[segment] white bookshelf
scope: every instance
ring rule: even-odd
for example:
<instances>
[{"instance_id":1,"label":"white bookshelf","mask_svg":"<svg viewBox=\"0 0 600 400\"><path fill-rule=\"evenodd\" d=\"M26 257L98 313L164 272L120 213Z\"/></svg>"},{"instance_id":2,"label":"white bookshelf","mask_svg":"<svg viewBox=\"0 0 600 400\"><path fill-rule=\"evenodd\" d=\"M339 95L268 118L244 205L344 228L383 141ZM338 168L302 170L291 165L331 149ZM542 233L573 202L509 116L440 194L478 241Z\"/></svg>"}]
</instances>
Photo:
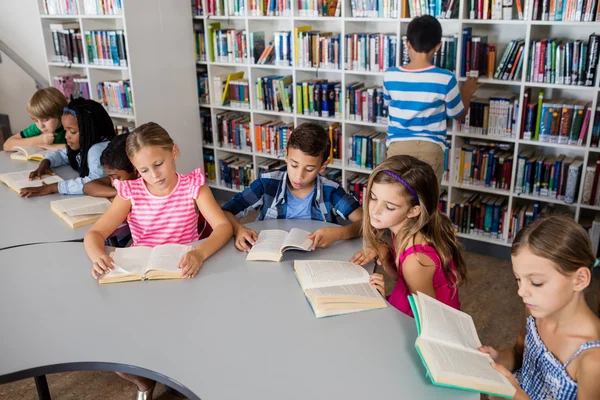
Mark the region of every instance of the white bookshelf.
<instances>
[{"instance_id":1,"label":"white bookshelf","mask_svg":"<svg viewBox=\"0 0 600 400\"><path fill-rule=\"evenodd\" d=\"M43 0L38 0L38 7L47 57L48 79L52 86L54 76L76 74L87 76L91 99L98 100L96 85L101 81L130 79L133 102L133 114L108 113L117 125L125 121L133 122L135 126L152 121L158 123L166 129L179 147L181 156L178 162L178 171L187 173L202 163L202 158L198 151L201 145L201 138L189 132L199 132L197 89L189 83L195 81L194 54L194 38L189 35L192 24L189 18L190 6L189 0L170 0L167 8L161 0L121 0L123 6L122 15L85 15L84 0L77 0L78 15L45 15ZM64 23L77 22L82 33L91 30L124 30L127 53L128 66L116 66L94 65L88 60L84 36L84 63L72 64L55 61L53 40L49 25L53 23Z\"/></svg>"},{"instance_id":2,"label":"white bookshelf","mask_svg":"<svg viewBox=\"0 0 600 400\"><path fill-rule=\"evenodd\" d=\"M480 78L485 84L475 95L484 98L496 94L513 94L523 105L523 95L527 88L544 89L545 99L559 100L566 99L586 101L592 108L592 116L586 137L586 143L580 147L549 144L518 139L518 132L512 137L500 137L458 132L456 122L448 128L448 135L452 137L450 179L441 184L448 190L448 206L462 197L463 193L473 193L477 192L502 196L508 199L508 216L518 202L538 201L542 203L553 203L563 207L578 221L592 217L600 208L581 204L585 167L600 155L600 149L590 147L592 130L599 94L598 75L594 87L585 87L526 82L527 63L523 64L520 80L508 81ZM250 84L250 110L225 107L213 104L200 106L211 110L214 146L203 146L214 154L217 179L210 187L233 192L238 192L220 185L219 160L241 151L219 147L216 126L216 114L222 110L230 110L249 114L251 123L251 132L255 122L276 118L280 120L293 122L295 127L305 121L341 122L343 137L342 164L330 166L342 170L342 181L345 186L347 178L354 174L370 174L369 170L350 165L348 161L348 145L352 134L362 129L368 128L385 133L386 125L346 120L257 110L254 84L258 76L275 75L292 75L294 88L297 81L317 76L341 81L343 92L348 82L363 80L381 85L384 73L303 68L240 64L233 65L208 61L199 63L207 66L209 80L212 90L212 78L217 75L243 71ZM459 19L440 19L444 36L458 34L456 78L461 82L466 80L460 76L462 54L462 32L464 27L473 27L473 35L488 35L488 43L496 45L496 67L510 40L521 39L525 41L524 60L528 59L530 40L549 38L588 40L589 35L600 30L600 22L557 22L516 20L516 5L514 11L514 20L468 20L468 1L459 0ZM265 31L265 42L273 31L292 31L296 27L310 25L316 30L338 32L343 40L347 33L372 33L376 32L396 34L398 38L397 65L400 59L400 37L405 34L410 18L352 18L350 0L342 0L341 17L304 17L299 15L296 1L292 1L293 17L221 16L208 16L205 0L203 16L192 16L196 26L201 23L205 28L210 21L221 22L221 28L251 31ZM559 154L582 156L584 163L577 202L569 205L551 198L515 194L514 187L518 155L524 148L533 148L548 155ZM515 147L510 191L458 183L456 166L461 146L466 139L481 139L493 142L510 143ZM461 233L458 237L506 246L511 246L506 240ZM252 158L256 177L258 173L257 164L263 160L275 157L252 151L241 153ZM509 221L505 221L504 232L508 231ZM521 124L519 112L517 127ZM342 60L345 50L342 45Z\"/></svg>"}]
</instances>

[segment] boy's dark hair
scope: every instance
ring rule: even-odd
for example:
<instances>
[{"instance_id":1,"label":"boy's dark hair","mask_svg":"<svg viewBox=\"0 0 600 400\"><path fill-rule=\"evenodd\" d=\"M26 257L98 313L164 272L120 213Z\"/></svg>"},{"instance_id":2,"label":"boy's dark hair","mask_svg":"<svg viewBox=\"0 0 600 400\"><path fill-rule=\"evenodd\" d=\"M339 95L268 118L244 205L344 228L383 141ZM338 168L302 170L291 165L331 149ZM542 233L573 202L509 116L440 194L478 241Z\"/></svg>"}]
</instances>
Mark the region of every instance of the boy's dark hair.
<instances>
[{"instance_id":1,"label":"boy's dark hair","mask_svg":"<svg viewBox=\"0 0 600 400\"><path fill-rule=\"evenodd\" d=\"M436 18L428 15L424 15L413 19L409 24L407 30L407 39L414 50L419 53L428 53L435 49L436 46L441 42L442 36L442 26Z\"/></svg>"},{"instance_id":2,"label":"boy's dark hair","mask_svg":"<svg viewBox=\"0 0 600 400\"><path fill-rule=\"evenodd\" d=\"M321 124L309 122L301 124L293 130L288 140L287 147L297 149L308 155L315 157L320 156L323 163L329 158L331 146L330 138L325 128Z\"/></svg>"},{"instance_id":3,"label":"boy's dark hair","mask_svg":"<svg viewBox=\"0 0 600 400\"><path fill-rule=\"evenodd\" d=\"M126 153L126 143L129 133L124 133L113 138L101 155L100 162L102 166L112 169L125 171L131 174L134 170L134 168Z\"/></svg>"},{"instance_id":4,"label":"boy's dark hair","mask_svg":"<svg viewBox=\"0 0 600 400\"><path fill-rule=\"evenodd\" d=\"M67 114L72 115L71 111L73 111L77 120L79 131L80 150L73 150L67 146L67 154L70 166L75 170L79 172L81 178L89 175L89 169L87 160L89 149L95 144L112 139L115 135L114 125L110 117L107 112L101 104L93 100L85 99L81 97L70 101L63 112L63 116ZM76 157L81 152L81 159L78 164Z\"/></svg>"}]
</instances>

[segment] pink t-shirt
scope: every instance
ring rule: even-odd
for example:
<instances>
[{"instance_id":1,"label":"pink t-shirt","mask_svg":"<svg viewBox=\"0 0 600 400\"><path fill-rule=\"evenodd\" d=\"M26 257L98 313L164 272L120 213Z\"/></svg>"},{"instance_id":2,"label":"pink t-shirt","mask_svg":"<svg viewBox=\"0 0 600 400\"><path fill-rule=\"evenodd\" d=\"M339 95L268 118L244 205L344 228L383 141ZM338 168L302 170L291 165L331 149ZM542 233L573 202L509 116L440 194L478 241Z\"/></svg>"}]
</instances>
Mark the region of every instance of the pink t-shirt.
<instances>
[{"instance_id":1,"label":"pink t-shirt","mask_svg":"<svg viewBox=\"0 0 600 400\"><path fill-rule=\"evenodd\" d=\"M131 210L127 218L133 241L133 246L148 246L152 247L165 244L182 244L186 245L198 239L198 216L195 206L195 201L198 195L200 187L204 185L205 179L202 170L198 168L188 175L178 174L178 181L174 189L168 196L156 196L150 193L143 179L139 178L135 180L123 181L114 180L114 185L120 197L131 202Z\"/></svg>"},{"instance_id":2,"label":"pink t-shirt","mask_svg":"<svg viewBox=\"0 0 600 400\"><path fill-rule=\"evenodd\" d=\"M408 315L414 317L407 297L411 295L403 276L402 263L411 253L420 253L425 255L431 259L435 264L435 270L433 278L433 284L435 295L437 300L460 311L460 303L458 294L458 290L452 287L452 283L446 277L442 268L442 264L438 253L432 246L419 244L406 249L397 257L395 249L392 244L392 249L394 256L394 260L397 260L397 265L399 273L399 277L395 287L388 298L389 303L399 310ZM456 267L452 259L450 261L450 268L455 271Z\"/></svg>"}]
</instances>

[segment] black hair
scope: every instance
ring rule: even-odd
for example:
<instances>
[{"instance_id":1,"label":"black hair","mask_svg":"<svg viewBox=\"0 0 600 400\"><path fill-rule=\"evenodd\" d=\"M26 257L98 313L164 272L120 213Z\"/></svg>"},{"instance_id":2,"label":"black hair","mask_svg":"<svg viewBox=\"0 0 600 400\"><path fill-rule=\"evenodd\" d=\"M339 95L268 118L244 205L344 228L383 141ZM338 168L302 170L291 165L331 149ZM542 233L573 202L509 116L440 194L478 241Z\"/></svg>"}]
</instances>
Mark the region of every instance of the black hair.
<instances>
[{"instance_id":1,"label":"black hair","mask_svg":"<svg viewBox=\"0 0 600 400\"><path fill-rule=\"evenodd\" d=\"M85 99L80 97L73 100L66 106L75 112L79 130L79 138L80 146L79 150L73 150L67 146L67 154L70 166L79 172L80 177L84 177L89 175L89 169L87 159L90 148L95 144L112 139L115 135L115 131L113 123L107 112L101 104L93 100ZM81 153L81 159L79 164L77 161L77 155ZM72 114L63 110L63 115L67 114L72 115Z\"/></svg>"},{"instance_id":2,"label":"black hair","mask_svg":"<svg viewBox=\"0 0 600 400\"><path fill-rule=\"evenodd\" d=\"M134 167L126 154L126 143L129 133L123 133L125 134L118 135L113 138L101 155L100 162L103 167L107 167L111 169L122 170L131 173L134 171Z\"/></svg>"},{"instance_id":3,"label":"black hair","mask_svg":"<svg viewBox=\"0 0 600 400\"><path fill-rule=\"evenodd\" d=\"M424 15L413 19L409 24L407 30L407 38L412 48L419 53L428 53L435 49L438 44L441 43L442 35L442 27L439 21L435 18L428 15Z\"/></svg>"},{"instance_id":4,"label":"black hair","mask_svg":"<svg viewBox=\"0 0 600 400\"><path fill-rule=\"evenodd\" d=\"M308 155L315 157L319 156L324 163L330 156L331 143L328 132L326 130L323 126L317 123L308 122L300 125L293 130L288 140L287 147L297 149Z\"/></svg>"}]
</instances>

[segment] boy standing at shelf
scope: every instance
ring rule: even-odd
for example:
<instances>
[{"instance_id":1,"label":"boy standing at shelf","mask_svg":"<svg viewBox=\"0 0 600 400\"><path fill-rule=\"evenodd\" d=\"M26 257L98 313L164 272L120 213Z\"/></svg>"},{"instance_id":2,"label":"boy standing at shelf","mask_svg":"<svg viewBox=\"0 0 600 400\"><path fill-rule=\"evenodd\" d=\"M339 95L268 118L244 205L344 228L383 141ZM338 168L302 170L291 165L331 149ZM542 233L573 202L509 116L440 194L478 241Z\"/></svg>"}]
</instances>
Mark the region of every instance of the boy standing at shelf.
<instances>
[{"instance_id":1,"label":"boy standing at shelf","mask_svg":"<svg viewBox=\"0 0 600 400\"><path fill-rule=\"evenodd\" d=\"M352 222L344 226L318 229L307 237L315 241L313 248L329 246L339 240L354 238L360 236L362 210L357 200L346 192L341 185L320 175L328 166L331 144L328 133L321 125L314 123L304 123L297 127L289 137L285 153L286 166L263 173L245 189L222 207L228 220L232 223L236 246L239 250L248 251L258 238L258 234L254 230L244 227L238 220L246 215L249 209L261 210L257 220L276 219L309 219L337 223L338 217Z\"/></svg>"},{"instance_id":2,"label":"boy standing at shelf","mask_svg":"<svg viewBox=\"0 0 600 400\"><path fill-rule=\"evenodd\" d=\"M65 130L61 123L61 117L63 113L63 109L67 104L67 99L57 88L51 87L37 90L29 100L27 104L27 111L34 123L19 133L13 135L7 139L3 146L4 151L13 151L15 146L36 146L41 147L47 150L59 150L65 148L66 143Z\"/></svg>"},{"instance_id":3,"label":"boy standing at shelf","mask_svg":"<svg viewBox=\"0 0 600 400\"><path fill-rule=\"evenodd\" d=\"M384 76L384 100L389 109L389 121L387 131L387 157L398 155L410 155L427 163L432 167L440 182L444 171L444 153L447 147L446 139L447 131L447 118L462 119L469 108L471 99L475 91L482 85L477 82L477 78L468 78L460 92L454 74L450 71L432 65L433 56L441 48L442 28L437 18L426 15L412 19L407 30L407 46L410 59L410 63L402 67L394 67L387 70Z\"/></svg>"}]
</instances>

